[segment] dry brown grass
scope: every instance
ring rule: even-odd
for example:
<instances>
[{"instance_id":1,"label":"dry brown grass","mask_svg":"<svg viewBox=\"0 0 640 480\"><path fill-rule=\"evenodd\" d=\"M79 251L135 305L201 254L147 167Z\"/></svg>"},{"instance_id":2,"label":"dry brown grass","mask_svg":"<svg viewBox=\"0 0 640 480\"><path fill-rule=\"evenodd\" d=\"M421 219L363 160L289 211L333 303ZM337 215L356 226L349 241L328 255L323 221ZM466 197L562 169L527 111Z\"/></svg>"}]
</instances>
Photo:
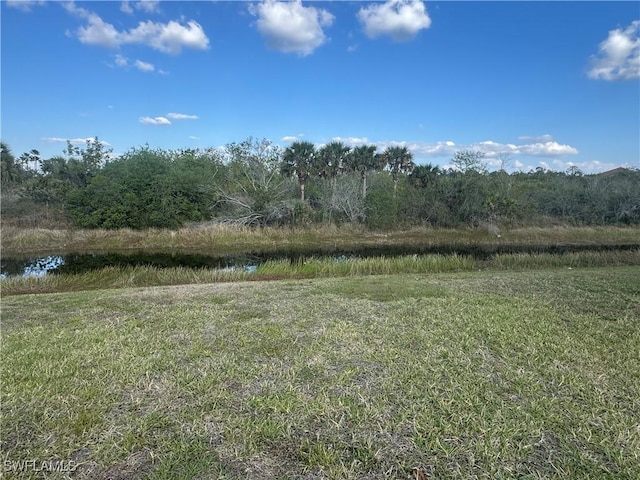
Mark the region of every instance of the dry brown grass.
<instances>
[{"instance_id":1,"label":"dry brown grass","mask_svg":"<svg viewBox=\"0 0 640 480\"><path fill-rule=\"evenodd\" d=\"M370 231L360 226L347 226L337 227L333 225L291 228L252 228L215 224L198 227L188 227L175 230L156 229L140 230L125 229L107 230L56 229L4 227L0 233L0 238L4 254L33 253L55 253L146 250L150 251L197 250L220 254L227 254L252 251L301 250L319 248L350 248L380 246L459 246L579 244L639 244L640 227L558 227L544 228L530 227L503 231L498 236L484 229L433 229L424 227L385 232Z\"/></svg>"}]
</instances>

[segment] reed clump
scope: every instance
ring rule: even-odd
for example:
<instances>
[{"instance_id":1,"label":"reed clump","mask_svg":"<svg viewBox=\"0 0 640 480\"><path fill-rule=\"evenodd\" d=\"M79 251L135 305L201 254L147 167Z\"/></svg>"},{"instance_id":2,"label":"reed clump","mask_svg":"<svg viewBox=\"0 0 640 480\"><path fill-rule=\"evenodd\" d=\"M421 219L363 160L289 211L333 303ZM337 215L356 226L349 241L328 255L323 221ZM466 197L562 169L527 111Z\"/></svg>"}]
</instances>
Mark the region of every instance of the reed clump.
<instances>
[{"instance_id":1,"label":"reed clump","mask_svg":"<svg viewBox=\"0 0 640 480\"><path fill-rule=\"evenodd\" d=\"M640 248L630 250L596 251L587 251L558 254L543 253L535 254L530 253L502 254L495 255L492 259L486 261L484 267L499 270L515 269L566 268L619 266L627 266L640 265Z\"/></svg>"},{"instance_id":2,"label":"reed clump","mask_svg":"<svg viewBox=\"0 0 640 480\"><path fill-rule=\"evenodd\" d=\"M465 256L453 255L410 255L412 256L356 258L341 257L333 258L310 258L298 262L286 260L266 261L257 268L256 275L275 276L309 276L313 277L328 276L386 275L400 273L433 273L468 270L472 270L475 265L474 259Z\"/></svg>"},{"instance_id":3,"label":"reed clump","mask_svg":"<svg viewBox=\"0 0 640 480\"><path fill-rule=\"evenodd\" d=\"M627 266L640 266L640 248L630 250L588 251L559 254L539 253L498 254L486 260L479 260L463 255L409 255L393 257L382 256L366 258L340 256L336 257L313 257L297 260L270 260L251 268L236 267L220 269L176 267L164 268L149 266L112 266L75 274L49 274L43 277L19 278L13 277L0 281L0 292L2 296L22 294L171 285L198 284L259 280L405 274L433 274L447 272L481 270L513 270Z\"/></svg>"}]
</instances>

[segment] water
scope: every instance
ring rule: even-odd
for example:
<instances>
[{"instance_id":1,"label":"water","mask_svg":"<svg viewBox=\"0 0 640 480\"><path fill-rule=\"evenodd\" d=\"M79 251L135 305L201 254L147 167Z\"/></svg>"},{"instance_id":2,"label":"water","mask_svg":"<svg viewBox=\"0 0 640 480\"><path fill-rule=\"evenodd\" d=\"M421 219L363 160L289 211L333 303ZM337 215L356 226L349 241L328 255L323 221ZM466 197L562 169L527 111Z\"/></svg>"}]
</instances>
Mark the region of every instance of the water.
<instances>
[{"instance_id":1,"label":"water","mask_svg":"<svg viewBox=\"0 0 640 480\"><path fill-rule=\"evenodd\" d=\"M205 253L147 252L124 253L76 254L53 255L45 257L3 258L1 264L0 280L10 277L40 277L50 274L76 274L111 266L127 267L140 266L152 266L158 268L173 268L178 267L198 269L202 268L217 269L223 271L232 271L243 270L249 273L255 273L259 265L268 260L288 260L292 263L299 263L311 256L331 256L329 251L319 250L305 253L290 251L283 251L268 253L249 253L238 255L214 255ZM336 255L336 261L343 261L349 257L342 255Z\"/></svg>"},{"instance_id":2,"label":"water","mask_svg":"<svg viewBox=\"0 0 640 480\"><path fill-rule=\"evenodd\" d=\"M152 266L160 268L186 267L195 269L200 268L208 268L229 271L243 269L252 274L257 268L258 259L251 255L233 256L217 256L202 254L186 254L138 252L136 253L76 254L52 255L45 257L3 258L1 264L0 279L5 279L9 277L41 277L48 274L81 273L110 266Z\"/></svg>"},{"instance_id":3,"label":"water","mask_svg":"<svg viewBox=\"0 0 640 480\"><path fill-rule=\"evenodd\" d=\"M0 278L17 277L40 277L51 274L64 273L81 273L110 266L151 266L159 268L183 267L196 269L201 268L219 269L225 271L244 270L253 274L259 265L268 260L287 260L293 263L299 263L310 257L332 258L337 262L346 261L352 258L383 257L434 254L448 255L455 254L468 256L481 260L486 260L497 254L512 253L546 253L559 254L583 251L602 251L639 249L640 245L634 245L504 245L482 246L478 245L460 246L388 246L345 249L331 248L298 251L284 250L272 252L249 253L238 255L216 255L209 252L153 252L78 254L51 255L44 257L3 258L1 262Z\"/></svg>"},{"instance_id":4,"label":"water","mask_svg":"<svg viewBox=\"0 0 640 480\"><path fill-rule=\"evenodd\" d=\"M4 279L10 276L35 277L42 277L46 275L50 272L58 269L65 264L65 260L63 256L57 255L52 255L47 257L33 258L21 261L11 260L2 260L2 267L0 273L0 279Z\"/></svg>"}]
</instances>

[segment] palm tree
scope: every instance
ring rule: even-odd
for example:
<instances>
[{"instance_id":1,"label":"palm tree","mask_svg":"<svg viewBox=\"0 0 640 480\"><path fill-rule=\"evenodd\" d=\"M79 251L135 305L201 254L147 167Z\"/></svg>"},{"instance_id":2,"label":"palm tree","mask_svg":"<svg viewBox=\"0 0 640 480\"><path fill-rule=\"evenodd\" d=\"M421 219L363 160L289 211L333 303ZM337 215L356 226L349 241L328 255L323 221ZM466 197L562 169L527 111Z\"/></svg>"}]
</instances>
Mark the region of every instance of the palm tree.
<instances>
[{"instance_id":1,"label":"palm tree","mask_svg":"<svg viewBox=\"0 0 640 480\"><path fill-rule=\"evenodd\" d=\"M441 174L440 168L429 163L425 165L419 165L414 168L409 177L413 186L417 188L425 188L434 181L437 176Z\"/></svg>"},{"instance_id":2,"label":"palm tree","mask_svg":"<svg viewBox=\"0 0 640 480\"><path fill-rule=\"evenodd\" d=\"M360 173L362 180L362 197L366 198L367 182L367 174L373 170L382 170L384 163L380 155L376 154L377 147L373 145L362 145L353 149L346 162L347 169L351 171Z\"/></svg>"},{"instance_id":3,"label":"palm tree","mask_svg":"<svg viewBox=\"0 0 640 480\"><path fill-rule=\"evenodd\" d=\"M305 201L305 185L307 180L313 169L317 153L313 143L304 141L297 141L285 149L281 168L281 172L287 176L296 176L300 185L301 193L301 200Z\"/></svg>"},{"instance_id":4,"label":"palm tree","mask_svg":"<svg viewBox=\"0 0 640 480\"><path fill-rule=\"evenodd\" d=\"M397 185L400 173L406 174L412 172L415 166L411 152L405 147L393 146L395 147L387 147L383 154L392 176L394 185L394 196L397 191Z\"/></svg>"},{"instance_id":5,"label":"palm tree","mask_svg":"<svg viewBox=\"0 0 640 480\"><path fill-rule=\"evenodd\" d=\"M321 178L331 179L332 183L332 192L335 197L336 185L337 178L345 166L345 162L348 157L351 150L349 147L338 141L333 141L323 146L318 152L316 166L318 173Z\"/></svg>"},{"instance_id":6,"label":"palm tree","mask_svg":"<svg viewBox=\"0 0 640 480\"><path fill-rule=\"evenodd\" d=\"M5 142L0 142L0 180L3 185L11 185L19 183L22 179L23 175L23 171L21 167L17 162L9 146Z\"/></svg>"}]
</instances>

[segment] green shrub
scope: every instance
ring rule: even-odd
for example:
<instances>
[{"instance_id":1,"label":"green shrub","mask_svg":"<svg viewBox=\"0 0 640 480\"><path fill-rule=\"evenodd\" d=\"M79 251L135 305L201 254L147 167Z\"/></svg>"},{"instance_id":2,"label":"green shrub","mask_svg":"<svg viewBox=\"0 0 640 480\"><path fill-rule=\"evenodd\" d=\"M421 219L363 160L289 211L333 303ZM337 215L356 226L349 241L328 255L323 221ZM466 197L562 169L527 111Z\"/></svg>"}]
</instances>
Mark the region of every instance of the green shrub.
<instances>
[{"instance_id":1,"label":"green shrub","mask_svg":"<svg viewBox=\"0 0 640 480\"><path fill-rule=\"evenodd\" d=\"M181 152L177 155L161 150L151 150L147 148L132 150L118 159L109 163L83 188L70 193L67 206L69 214L79 227L88 228L175 228L187 221L198 221L210 218L212 206L216 199L214 179L219 164L207 156L194 151Z\"/></svg>"},{"instance_id":2,"label":"green shrub","mask_svg":"<svg viewBox=\"0 0 640 480\"><path fill-rule=\"evenodd\" d=\"M376 229L392 229L398 224L398 202L397 197L394 192L390 177L384 177L377 177L369 190L365 199L366 217L366 224L369 228Z\"/></svg>"}]
</instances>

